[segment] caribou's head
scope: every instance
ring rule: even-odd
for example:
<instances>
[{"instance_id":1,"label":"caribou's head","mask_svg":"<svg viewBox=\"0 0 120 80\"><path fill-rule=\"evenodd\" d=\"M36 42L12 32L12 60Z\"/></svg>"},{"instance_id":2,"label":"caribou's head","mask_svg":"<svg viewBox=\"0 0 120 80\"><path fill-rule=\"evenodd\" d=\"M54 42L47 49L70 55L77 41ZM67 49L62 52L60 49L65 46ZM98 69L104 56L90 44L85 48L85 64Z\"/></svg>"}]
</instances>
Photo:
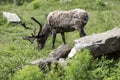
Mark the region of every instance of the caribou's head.
<instances>
[{"instance_id":1,"label":"caribou's head","mask_svg":"<svg viewBox=\"0 0 120 80\"><path fill-rule=\"evenodd\" d=\"M38 47L38 48L43 49L46 41L47 39L47 35L39 35L37 39Z\"/></svg>"},{"instance_id":2,"label":"caribou's head","mask_svg":"<svg viewBox=\"0 0 120 80\"><path fill-rule=\"evenodd\" d=\"M42 29L42 26L40 22L38 21L33 17L31 17L32 20L39 24L40 28L38 34L36 34L36 28L33 29L33 34L32 32L31 36L24 36L23 39L26 40L30 41L32 44L36 38L37 39L38 47L38 48L43 49L48 36L47 31L46 33L47 30L46 29ZM24 23L24 25L25 25L25 24Z\"/></svg>"}]
</instances>

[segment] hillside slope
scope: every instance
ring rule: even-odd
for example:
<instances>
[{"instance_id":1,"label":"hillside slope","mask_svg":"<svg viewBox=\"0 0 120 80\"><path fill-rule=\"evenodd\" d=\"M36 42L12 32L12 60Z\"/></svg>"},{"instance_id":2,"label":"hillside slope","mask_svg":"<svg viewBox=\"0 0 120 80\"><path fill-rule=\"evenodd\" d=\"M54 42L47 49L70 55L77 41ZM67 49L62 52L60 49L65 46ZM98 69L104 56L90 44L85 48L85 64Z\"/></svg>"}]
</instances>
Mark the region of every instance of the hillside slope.
<instances>
[{"instance_id":1,"label":"hillside slope","mask_svg":"<svg viewBox=\"0 0 120 80\"><path fill-rule=\"evenodd\" d=\"M60 76L63 70L55 71L54 70L49 73L45 75L44 73L44 76L40 70L39 72L38 65L32 66L27 65L27 63L35 59L41 58L42 57L46 57L51 50L52 41L52 37L49 37L46 44L44 49L42 50L38 50L36 46L37 46L37 43L32 44L27 41L23 40L22 37L26 35L30 35L32 31L30 30L26 30L20 25L16 25L10 24L4 19L2 15L2 11L12 12L17 14L21 19L22 21L26 22L27 25L32 28L35 27L39 30L39 26L35 23L30 20L30 17L33 16L40 20L43 25L46 19L46 15L50 12L56 10L70 10L75 8L79 8L84 9L89 12L89 19L88 23L85 27L85 30L88 36L89 35L94 33L98 33L106 31L115 27L120 27L120 8L120 0L33 0L29 2L26 0L23 4L16 6L11 2L7 2L9 0L0 2L0 13L1 11L0 18L0 79L3 80L60 80L61 78L64 80L115 80L119 80L120 78L119 76L120 72L120 63L119 59L117 60L107 60L104 56L100 59L94 59L90 56L88 51L86 50L82 52L78 52L80 53L84 53L78 55L70 61L69 65L65 68L64 75ZM79 38L79 34L77 31L73 31L75 32L66 33L66 41L71 47L73 43L73 40ZM56 47L55 45L56 48L60 45L62 44L61 36L57 34ZM22 69L20 68L23 67Z\"/></svg>"}]
</instances>

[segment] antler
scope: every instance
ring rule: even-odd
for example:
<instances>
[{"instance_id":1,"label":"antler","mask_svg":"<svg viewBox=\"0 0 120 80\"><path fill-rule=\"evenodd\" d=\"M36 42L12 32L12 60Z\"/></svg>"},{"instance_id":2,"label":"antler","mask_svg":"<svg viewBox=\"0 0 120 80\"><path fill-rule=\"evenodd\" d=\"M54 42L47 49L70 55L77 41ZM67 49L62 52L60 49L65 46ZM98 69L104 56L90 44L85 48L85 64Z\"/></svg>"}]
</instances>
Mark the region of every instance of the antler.
<instances>
[{"instance_id":1,"label":"antler","mask_svg":"<svg viewBox=\"0 0 120 80\"><path fill-rule=\"evenodd\" d=\"M31 33L31 36L24 36L23 39L26 40L30 41L32 44L36 38L40 35L42 27L41 23L33 17L31 17L32 20L39 24L40 28L40 29L37 35L36 34L36 28L33 28L33 33ZM28 27L26 27L25 23L21 23L22 26L28 29Z\"/></svg>"},{"instance_id":2,"label":"antler","mask_svg":"<svg viewBox=\"0 0 120 80\"><path fill-rule=\"evenodd\" d=\"M41 29L42 28L42 24L37 20L33 17L30 18L40 25Z\"/></svg>"},{"instance_id":3,"label":"antler","mask_svg":"<svg viewBox=\"0 0 120 80\"><path fill-rule=\"evenodd\" d=\"M24 36L23 39L26 40L30 41L32 44L36 38L36 28L33 28L33 33L30 34L33 36Z\"/></svg>"},{"instance_id":4,"label":"antler","mask_svg":"<svg viewBox=\"0 0 120 80\"><path fill-rule=\"evenodd\" d=\"M36 28L33 28L33 33L31 33L32 35L32 37L36 37Z\"/></svg>"},{"instance_id":5,"label":"antler","mask_svg":"<svg viewBox=\"0 0 120 80\"><path fill-rule=\"evenodd\" d=\"M27 27L25 23L26 22L21 22L20 24L26 29L33 29L28 27Z\"/></svg>"},{"instance_id":6,"label":"antler","mask_svg":"<svg viewBox=\"0 0 120 80\"><path fill-rule=\"evenodd\" d=\"M42 28L42 24L37 20L33 17L31 17L32 20L39 24L40 28L39 32L38 33L38 37L40 35Z\"/></svg>"}]
</instances>

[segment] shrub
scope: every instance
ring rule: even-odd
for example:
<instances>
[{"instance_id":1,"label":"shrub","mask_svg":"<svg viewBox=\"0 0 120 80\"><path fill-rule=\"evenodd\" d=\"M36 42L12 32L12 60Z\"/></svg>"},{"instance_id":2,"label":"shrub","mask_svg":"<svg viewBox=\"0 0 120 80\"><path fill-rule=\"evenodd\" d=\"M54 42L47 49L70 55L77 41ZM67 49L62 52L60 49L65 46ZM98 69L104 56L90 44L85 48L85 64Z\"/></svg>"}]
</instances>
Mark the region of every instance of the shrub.
<instances>
[{"instance_id":1,"label":"shrub","mask_svg":"<svg viewBox=\"0 0 120 80\"><path fill-rule=\"evenodd\" d=\"M36 9L40 7L41 0L35 0L30 3L30 4L32 8L32 9Z\"/></svg>"},{"instance_id":2,"label":"shrub","mask_svg":"<svg viewBox=\"0 0 120 80\"><path fill-rule=\"evenodd\" d=\"M111 9L109 5L104 1L100 0L96 0L96 5L95 3L96 10L107 10Z\"/></svg>"},{"instance_id":3,"label":"shrub","mask_svg":"<svg viewBox=\"0 0 120 80\"><path fill-rule=\"evenodd\" d=\"M65 71L65 80L85 80L88 76L88 74L89 76L88 71L90 67L92 57L89 52L88 50L84 50L83 52L78 52L76 56L71 60L68 66Z\"/></svg>"},{"instance_id":4,"label":"shrub","mask_svg":"<svg viewBox=\"0 0 120 80\"><path fill-rule=\"evenodd\" d=\"M34 66L31 66L27 65L23 67L24 68L16 72L12 78L10 79L15 80L43 80L44 77L40 75L42 75L43 74L39 71L38 67Z\"/></svg>"}]
</instances>

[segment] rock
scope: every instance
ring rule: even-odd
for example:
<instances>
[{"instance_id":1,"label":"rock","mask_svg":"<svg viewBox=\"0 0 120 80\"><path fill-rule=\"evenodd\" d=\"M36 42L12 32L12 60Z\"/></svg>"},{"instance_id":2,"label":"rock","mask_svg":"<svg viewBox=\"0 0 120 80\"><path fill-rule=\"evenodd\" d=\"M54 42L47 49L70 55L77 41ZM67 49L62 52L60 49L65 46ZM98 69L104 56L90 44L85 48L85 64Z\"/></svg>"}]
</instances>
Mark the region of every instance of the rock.
<instances>
[{"instance_id":1,"label":"rock","mask_svg":"<svg viewBox=\"0 0 120 80\"><path fill-rule=\"evenodd\" d=\"M90 50L91 54L95 57L101 56L105 54L110 54L108 53L114 52L120 50L120 28L114 28L114 29L101 33L96 34L80 38L81 39L74 40L74 46L68 56L68 58L72 58L76 53L78 51L86 48Z\"/></svg>"},{"instance_id":2,"label":"rock","mask_svg":"<svg viewBox=\"0 0 120 80\"><path fill-rule=\"evenodd\" d=\"M54 50L49 54L48 58L54 58L58 60L60 58L66 58L71 50L71 49L72 48L67 45L64 44L58 47L58 48Z\"/></svg>"},{"instance_id":3,"label":"rock","mask_svg":"<svg viewBox=\"0 0 120 80\"><path fill-rule=\"evenodd\" d=\"M18 18L17 14L8 12L3 12L3 16L7 19L8 22L15 23L19 23L21 21L19 17Z\"/></svg>"},{"instance_id":4,"label":"rock","mask_svg":"<svg viewBox=\"0 0 120 80\"><path fill-rule=\"evenodd\" d=\"M49 54L47 58L41 58L30 62L29 64L32 65L39 64L40 71L41 70L44 72L46 72L46 65L48 68L48 70L51 70L51 66L52 62L55 66L54 68L58 68L57 67L58 64L63 67L67 65L65 61L65 59L68 55L71 50L71 49L72 48L67 45L64 44L58 47L58 48L54 50Z\"/></svg>"},{"instance_id":5,"label":"rock","mask_svg":"<svg viewBox=\"0 0 120 80\"><path fill-rule=\"evenodd\" d=\"M62 67L66 66L66 63L64 59L61 59L57 60L53 58L48 58L44 59L39 62L39 66L40 70L44 72L45 74L46 72L51 70L51 68L54 69L52 68L57 69L58 65L62 66ZM55 66L52 66L53 65Z\"/></svg>"},{"instance_id":6,"label":"rock","mask_svg":"<svg viewBox=\"0 0 120 80\"><path fill-rule=\"evenodd\" d=\"M51 58L47 58L40 61L39 63L39 68L40 68L40 70L42 70L43 72L46 72L47 69L50 71L51 70L51 66L53 64L55 65L55 69L58 63L58 61L54 59L53 58L51 59ZM47 67L48 67L48 68ZM47 69L46 69L47 68Z\"/></svg>"},{"instance_id":7,"label":"rock","mask_svg":"<svg viewBox=\"0 0 120 80\"><path fill-rule=\"evenodd\" d=\"M37 59L28 63L31 65L33 65L37 64L42 61L46 59L44 58L39 58L41 59ZM51 58L50 60L52 60Z\"/></svg>"},{"instance_id":8,"label":"rock","mask_svg":"<svg viewBox=\"0 0 120 80\"><path fill-rule=\"evenodd\" d=\"M32 65L37 64L41 61L46 60L48 61L51 60L49 61L54 60L58 60L64 58L66 58L68 55L71 49L72 48L67 45L64 44L58 47L58 48L54 50L49 54L47 58L42 58L29 62L31 63L28 63Z\"/></svg>"}]
</instances>

